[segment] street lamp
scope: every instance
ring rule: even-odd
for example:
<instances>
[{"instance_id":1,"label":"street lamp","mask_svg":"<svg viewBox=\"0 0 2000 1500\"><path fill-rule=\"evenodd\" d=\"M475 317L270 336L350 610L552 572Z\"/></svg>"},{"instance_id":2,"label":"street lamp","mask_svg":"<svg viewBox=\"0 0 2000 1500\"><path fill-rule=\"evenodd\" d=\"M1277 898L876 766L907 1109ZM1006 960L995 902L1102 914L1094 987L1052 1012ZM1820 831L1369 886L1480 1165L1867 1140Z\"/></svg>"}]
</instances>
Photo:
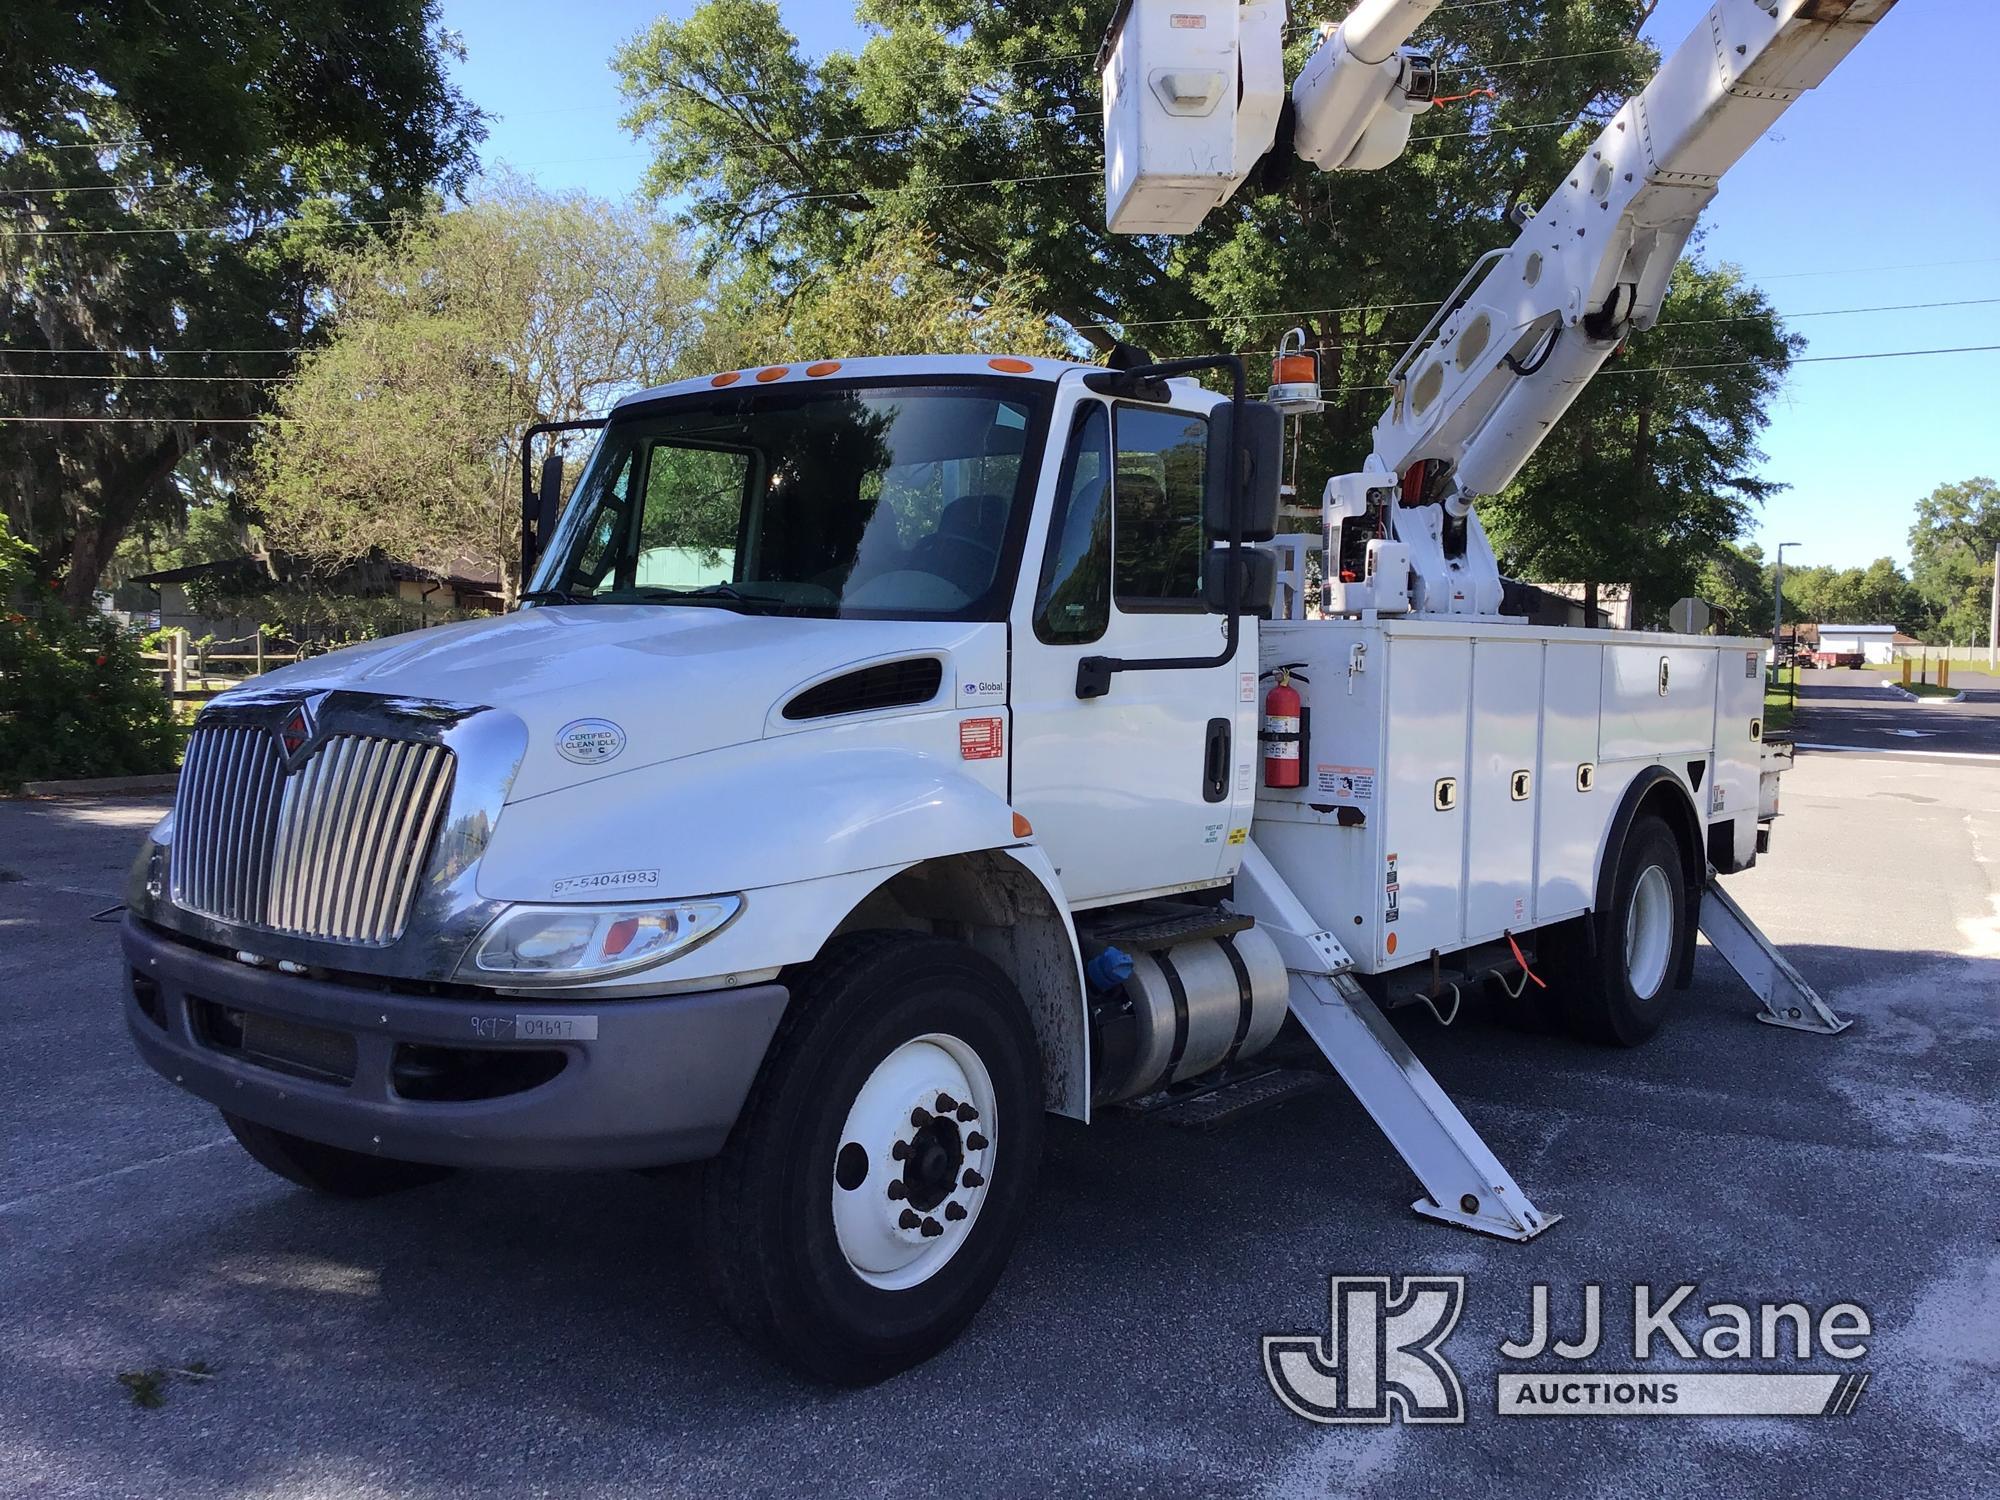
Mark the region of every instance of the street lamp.
<instances>
[{"instance_id":1,"label":"street lamp","mask_svg":"<svg viewBox=\"0 0 2000 1500\"><path fill-rule=\"evenodd\" d=\"M1797 542L1782 542L1777 545L1774 572L1774 618L1772 640L1773 683L1781 681L1782 662L1781 639L1783 554L1786 548L1803 545Z\"/></svg>"}]
</instances>

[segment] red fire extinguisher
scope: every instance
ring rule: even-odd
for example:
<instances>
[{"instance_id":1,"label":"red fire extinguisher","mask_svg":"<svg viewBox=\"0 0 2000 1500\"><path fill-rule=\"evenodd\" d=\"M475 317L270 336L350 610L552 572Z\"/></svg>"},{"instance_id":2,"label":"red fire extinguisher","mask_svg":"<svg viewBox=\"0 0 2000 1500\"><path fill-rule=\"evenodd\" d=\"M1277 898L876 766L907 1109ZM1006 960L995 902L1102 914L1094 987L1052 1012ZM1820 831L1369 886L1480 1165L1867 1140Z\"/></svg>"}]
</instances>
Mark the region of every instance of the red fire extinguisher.
<instances>
[{"instance_id":1,"label":"red fire extinguisher","mask_svg":"<svg viewBox=\"0 0 2000 1500\"><path fill-rule=\"evenodd\" d=\"M1276 681L1265 695L1261 739L1264 750L1264 785L1273 788L1294 788L1301 785L1301 751L1302 699L1297 690L1290 685L1290 668L1278 668Z\"/></svg>"}]
</instances>

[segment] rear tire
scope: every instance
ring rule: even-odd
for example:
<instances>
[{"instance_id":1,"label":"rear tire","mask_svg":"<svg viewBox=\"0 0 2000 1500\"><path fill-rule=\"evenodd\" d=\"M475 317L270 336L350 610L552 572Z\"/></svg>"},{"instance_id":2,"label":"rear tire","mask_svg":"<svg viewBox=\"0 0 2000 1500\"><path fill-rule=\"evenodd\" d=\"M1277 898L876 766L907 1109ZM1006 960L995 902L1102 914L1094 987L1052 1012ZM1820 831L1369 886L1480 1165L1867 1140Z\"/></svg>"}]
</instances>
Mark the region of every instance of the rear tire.
<instances>
[{"instance_id":1,"label":"rear tire","mask_svg":"<svg viewBox=\"0 0 2000 1500\"><path fill-rule=\"evenodd\" d=\"M222 1116L232 1135L249 1155L268 1170L299 1186L329 1196L350 1199L365 1199L433 1183L451 1175L454 1168L372 1156L309 1140L226 1112Z\"/></svg>"},{"instance_id":2,"label":"rear tire","mask_svg":"<svg viewBox=\"0 0 2000 1500\"><path fill-rule=\"evenodd\" d=\"M1037 1042L1020 997L998 967L958 943L911 933L871 932L840 938L805 973L724 1152L704 1171L704 1249L719 1305L743 1335L798 1372L832 1384L877 1382L939 1353L972 1320L997 1282L1023 1223L1040 1159L1043 1103Z\"/></svg>"},{"instance_id":3,"label":"rear tire","mask_svg":"<svg viewBox=\"0 0 2000 1500\"><path fill-rule=\"evenodd\" d=\"M1663 1023L1687 942L1685 866L1679 845L1664 821L1650 816L1637 819L1625 838L1609 911L1580 921L1568 941L1558 949L1562 999L1570 1028L1578 1036L1610 1045L1634 1047L1650 1039ZM1592 953L1589 938L1593 926L1597 940Z\"/></svg>"}]
</instances>

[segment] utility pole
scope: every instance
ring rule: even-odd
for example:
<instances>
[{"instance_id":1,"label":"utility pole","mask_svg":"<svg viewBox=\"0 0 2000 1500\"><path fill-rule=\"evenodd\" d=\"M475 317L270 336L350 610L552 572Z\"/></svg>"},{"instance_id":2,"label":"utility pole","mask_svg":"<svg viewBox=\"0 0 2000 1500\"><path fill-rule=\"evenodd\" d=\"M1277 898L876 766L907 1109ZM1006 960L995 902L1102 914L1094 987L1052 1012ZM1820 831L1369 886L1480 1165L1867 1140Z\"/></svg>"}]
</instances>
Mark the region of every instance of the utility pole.
<instances>
[{"instance_id":1,"label":"utility pole","mask_svg":"<svg viewBox=\"0 0 2000 1500\"><path fill-rule=\"evenodd\" d=\"M1993 674L2000 665L2000 543L1996 543L1995 554L1995 573L1991 589L1988 652L1988 672Z\"/></svg>"},{"instance_id":2,"label":"utility pole","mask_svg":"<svg viewBox=\"0 0 2000 1500\"><path fill-rule=\"evenodd\" d=\"M1788 547L1803 545L1797 542L1782 542L1777 545L1774 572L1774 617L1772 633L1772 681L1774 685L1782 680L1783 665L1781 643L1783 552ZM2000 557L2000 549L1996 549L1996 557Z\"/></svg>"}]
</instances>

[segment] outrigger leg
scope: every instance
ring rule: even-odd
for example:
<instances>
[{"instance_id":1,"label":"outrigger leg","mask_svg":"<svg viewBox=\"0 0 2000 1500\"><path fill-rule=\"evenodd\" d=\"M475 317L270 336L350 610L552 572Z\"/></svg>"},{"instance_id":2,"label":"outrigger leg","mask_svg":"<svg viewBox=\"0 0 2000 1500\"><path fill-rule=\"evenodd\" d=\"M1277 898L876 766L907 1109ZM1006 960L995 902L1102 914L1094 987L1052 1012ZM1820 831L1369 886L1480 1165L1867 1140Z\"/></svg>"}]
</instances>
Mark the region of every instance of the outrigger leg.
<instances>
[{"instance_id":1,"label":"outrigger leg","mask_svg":"<svg viewBox=\"0 0 2000 1500\"><path fill-rule=\"evenodd\" d=\"M1825 1035L1838 1034L1853 1023L1837 1015L1721 887L1711 870L1699 911L1699 930L1763 1004L1757 1019L1766 1024Z\"/></svg>"}]
</instances>

